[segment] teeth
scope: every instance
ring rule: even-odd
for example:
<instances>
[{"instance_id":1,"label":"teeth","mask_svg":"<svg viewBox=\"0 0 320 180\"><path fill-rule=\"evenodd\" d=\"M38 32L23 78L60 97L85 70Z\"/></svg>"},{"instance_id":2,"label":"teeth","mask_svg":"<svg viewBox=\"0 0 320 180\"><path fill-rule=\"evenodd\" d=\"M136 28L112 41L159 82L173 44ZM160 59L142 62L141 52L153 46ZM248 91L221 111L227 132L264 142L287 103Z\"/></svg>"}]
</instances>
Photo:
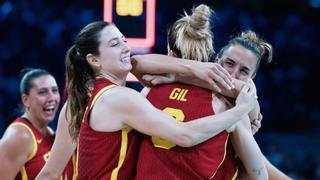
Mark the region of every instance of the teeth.
<instances>
[{"instance_id":1,"label":"teeth","mask_svg":"<svg viewBox=\"0 0 320 180\"><path fill-rule=\"evenodd\" d=\"M123 60L121 61L130 62L130 57L126 57L121 59Z\"/></svg>"},{"instance_id":2,"label":"teeth","mask_svg":"<svg viewBox=\"0 0 320 180\"><path fill-rule=\"evenodd\" d=\"M53 105L49 106L45 108L44 107L44 111L54 111L55 107L56 106Z\"/></svg>"}]
</instances>

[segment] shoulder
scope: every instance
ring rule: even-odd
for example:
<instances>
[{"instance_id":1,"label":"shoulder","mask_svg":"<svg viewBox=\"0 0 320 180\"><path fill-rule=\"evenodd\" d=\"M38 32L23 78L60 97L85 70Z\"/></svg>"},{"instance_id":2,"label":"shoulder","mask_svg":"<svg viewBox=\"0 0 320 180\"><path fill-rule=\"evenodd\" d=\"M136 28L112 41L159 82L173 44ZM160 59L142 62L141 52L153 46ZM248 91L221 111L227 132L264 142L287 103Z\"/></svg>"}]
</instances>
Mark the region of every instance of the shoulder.
<instances>
[{"instance_id":1,"label":"shoulder","mask_svg":"<svg viewBox=\"0 0 320 180\"><path fill-rule=\"evenodd\" d=\"M214 112L217 114L227 110L228 108L229 110L232 106L231 107L225 97L219 94L213 94L212 97L212 104Z\"/></svg>"},{"instance_id":2,"label":"shoulder","mask_svg":"<svg viewBox=\"0 0 320 180\"><path fill-rule=\"evenodd\" d=\"M111 104L115 105L120 103L121 104L128 104L128 102L131 102L137 100L145 98L138 92L137 91L130 88L119 86L108 90L101 94L100 98L99 96L100 102L104 103Z\"/></svg>"},{"instance_id":3,"label":"shoulder","mask_svg":"<svg viewBox=\"0 0 320 180\"><path fill-rule=\"evenodd\" d=\"M0 145L2 148L0 149L6 149L12 153L17 152L22 153L19 151L23 151L27 154L31 154L33 152L35 140L35 136L33 134L32 130L26 125L22 123L15 123L11 125L10 125L5 132L5 133L0 141Z\"/></svg>"}]
</instances>

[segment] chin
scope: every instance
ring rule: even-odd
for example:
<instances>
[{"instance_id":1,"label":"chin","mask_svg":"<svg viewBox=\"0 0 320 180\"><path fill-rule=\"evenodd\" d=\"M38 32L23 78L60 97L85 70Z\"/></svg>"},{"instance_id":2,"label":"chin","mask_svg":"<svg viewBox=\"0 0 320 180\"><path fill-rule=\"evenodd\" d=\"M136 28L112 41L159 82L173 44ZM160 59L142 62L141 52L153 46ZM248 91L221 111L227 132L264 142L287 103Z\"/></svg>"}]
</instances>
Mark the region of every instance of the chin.
<instances>
[{"instance_id":1,"label":"chin","mask_svg":"<svg viewBox=\"0 0 320 180\"><path fill-rule=\"evenodd\" d=\"M132 65L130 64L131 65L127 65L122 67L124 71L130 72L132 69Z\"/></svg>"}]
</instances>

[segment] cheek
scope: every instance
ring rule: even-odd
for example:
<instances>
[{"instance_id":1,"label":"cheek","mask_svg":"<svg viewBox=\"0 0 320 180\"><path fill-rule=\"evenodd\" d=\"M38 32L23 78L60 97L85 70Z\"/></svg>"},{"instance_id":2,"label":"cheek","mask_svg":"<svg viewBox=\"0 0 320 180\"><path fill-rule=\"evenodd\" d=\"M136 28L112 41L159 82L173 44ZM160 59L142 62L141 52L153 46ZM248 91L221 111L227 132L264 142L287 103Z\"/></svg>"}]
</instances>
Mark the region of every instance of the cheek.
<instances>
[{"instance_id":1,"label":"cheek","mask_svg":"<svg viewBox=\"0 0 320 180\"><path fill-rule=\"evenodd\" d=\"M233 71L232 68L229 67L225 65L222 65L222 66L230 75Z\"/></svg>"},{"instance_id":2,"label":"cheek","mask_svg":"<svg viewBox=\"0 0 320 180\"><path fill-rule=\"evenodd\" d=\"M32 99L32 104L35 106L41 106L44 102L45 104L45 98L40 97L36 97Z\"/></svg>"},{"instance_id":3,"label":"cheek","mask_svg":"<svg viewBox=\"0 0 320 180\"><path fill-rule=\"evenodd\" d=\"M59 103L61 99L60 93L59 95L58 93L55 97L55 98L58 102Z\"/></svg>"},{"instance_id":4,"label":"cheek","mask_svg":"<svg viewBox=\"0 0 320 180\"><path fill-rule=\"evenodd\" d=\"M250 77L248 76L242 76L238 79L245 82L248 82L250 79Z\"/></svg>"}]
</instances>

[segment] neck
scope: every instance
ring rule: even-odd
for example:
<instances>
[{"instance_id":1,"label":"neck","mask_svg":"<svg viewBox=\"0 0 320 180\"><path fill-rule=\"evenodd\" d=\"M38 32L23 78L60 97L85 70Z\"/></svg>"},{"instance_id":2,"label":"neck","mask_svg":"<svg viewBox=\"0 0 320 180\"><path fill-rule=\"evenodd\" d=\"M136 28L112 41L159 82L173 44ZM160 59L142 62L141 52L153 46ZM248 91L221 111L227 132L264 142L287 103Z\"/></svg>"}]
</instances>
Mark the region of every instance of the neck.
<instances>
[{"instance_id":1,"label":"neck","mask_svg":"<svg viewBox=\"0 0 320 180\"><path fill-rule=\"evenodd\" d=\"M119 78L109 73L101 73L96 77L99 78L104 78L110 80L111 82L120 86L125 86L126 82L126 76L122 78Z\"/></svg>"},{"instance_id":2,"label":"neck","mask_svg":"<svg viewBox=\"0 0 320 180\"><path fill-rule=\"evenodd\" d=\"M32 125L44 136L48 135L47 134L47 130L48 124L44 124L39 121L35 118L27 111L21 116L29 120Z\"/></svg>"}]
</instances>

